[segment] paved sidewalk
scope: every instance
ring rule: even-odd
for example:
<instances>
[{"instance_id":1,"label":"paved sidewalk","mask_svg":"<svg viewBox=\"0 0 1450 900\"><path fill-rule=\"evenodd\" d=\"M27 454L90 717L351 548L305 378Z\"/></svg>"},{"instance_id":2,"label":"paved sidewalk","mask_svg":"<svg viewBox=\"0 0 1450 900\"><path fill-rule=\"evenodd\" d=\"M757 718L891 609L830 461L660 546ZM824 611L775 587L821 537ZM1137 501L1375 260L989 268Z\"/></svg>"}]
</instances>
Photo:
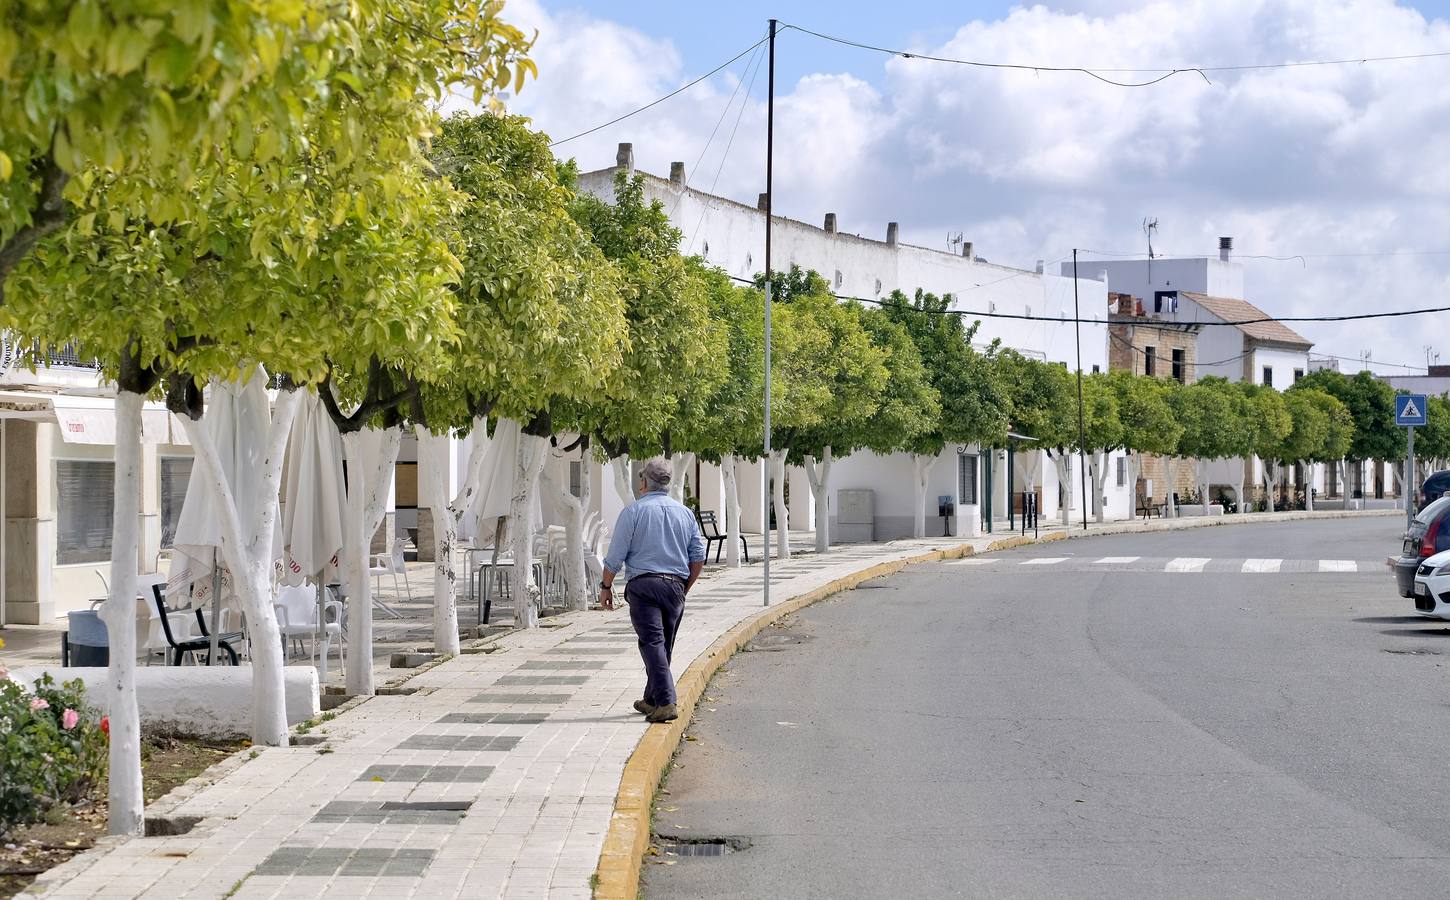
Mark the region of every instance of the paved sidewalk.
<instances>
[{"instance_id":1,"label":"paved sidewalk","mask_svg":"<svg viewBox=\"0 0 1450 900\"><path fill-rule=\"evenodd\" d=\"M548 627L505 635L481 651L449 660L409 680L413 695L372 697L312 730L323 744L259 749L226 762L215 782L186 785L147 811L174 821L198 820L189 833L111 841L40 878L30 892L54 898L196 898L519 897L588 898L624 769L648 726L631 707L645 681L626 610L569 614L544 620ZM872 566L949 548L986 549L1010 536L1001 534L970 539L940 538L838 547L826 556L804 555L772 564L772 600L780 603ZM757 566L710 572L692 592L673 663L677 677L723 633L761 610L761 568ZM1095 529L1094 533L1152 530L1127 525Z\"/></svg>"}]
</instances>

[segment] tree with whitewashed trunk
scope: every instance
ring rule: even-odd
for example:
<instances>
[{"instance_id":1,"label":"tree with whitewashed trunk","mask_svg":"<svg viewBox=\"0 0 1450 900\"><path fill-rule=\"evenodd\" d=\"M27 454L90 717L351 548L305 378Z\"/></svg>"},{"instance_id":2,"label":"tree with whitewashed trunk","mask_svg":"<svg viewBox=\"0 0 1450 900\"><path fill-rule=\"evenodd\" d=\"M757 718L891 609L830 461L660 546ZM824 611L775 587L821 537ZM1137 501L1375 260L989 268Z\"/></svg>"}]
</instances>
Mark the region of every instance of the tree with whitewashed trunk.
<instances>
[{"instance_id":1,"label":"tree with whitewashed trunk","mask_svg":"<svg viewBox=\"0 0 1450 900\"><path fill-rule=\"evenodd\" d=\"M1053 463L1064 497L1059 509L1060 521L1068 525L1075 481L1068 468L1077 442L1076 390L1072 373L1063 365L1030 358L1008 348L997 356L997 372L1008 404L1010 430L1034 438L1036 446L1047 452ZM1037 486L1029 480L1028 491Z\"/></svg>"},{"instance_id":2,"label":"tree with whitewashed trunk","mask_svg":"<svg viewBox=\"0 0 1450 900\"><path fill-rule=\"evenodd\" d=\"M1208 466L1212 461L1243 455L1248 444L1248 428L1244 418L1244 407L1235 386L1221 378L1209 377L1174 391L1170 400L1177 420L1183 428L1176 455L1195 459L1198 491L1205 515L1212 501L1209 493Z\"/></svg>"},{"instance_id":3,"label":"tree with whitewashed trunk","mask_svg":"<svg viewBox=\"0 0 1450 900\"><path fill-rule=\"evenodd\" d=\"M1285 444L1289 456L1288 460L1303 465L1308 476L1305 487L1305 510L1314 510L1314 490L1312 468L1316 463L1331 466L1344 457L1352 444L1354 425L1352 418L1344 404L1334 396L1311 385L1295 384L1285 392L1285 400L1289 405L1295 427ZM1312 411L1300 405L1305 400Z\"/></svg>"},{"instance_id":4,"label":"tree with whitewashed trunk","mask_svg":"<svg viewBox=\"0 0 1450 900\"><path fill-rule=\"evenodd\" d=\"M1095 522L1102 524L1106 518L1104 501L1110 454L1124 445L1124 434L1116 394L1104 373L1094 373L1083 378L1083 432L1089 466L1089 479L1093 489L1091 501Z\"/></svg>"},{"instance_id":5,"label":"tree with whitewashed trunk","mask_svg":"<svg viewBox=\"0 0 1450 900\"><path fill-rule=\"evenodd\" d=\"M1116 396L1118 417L1122 428L1122 446L1128 455L1128 485L1136 498L1136 486L1142 471L1144 454L1163 455L1171 461L1183 429L1176 421L1168 397L1179 382L1146 376L1139 376L1125 370L1114 370L1107 375L1107 384ZM1170 471L1166 491L1171 502L1172 484Z\"/></svg>"},{"instance_id":6,"label":"tree with whitewashed trunk","mask_svg":"<svg viewBox=\"0 0 1450 900\"><path fill-rule=\"evenodd\" d=\"M579 470L579 495L574 495L569 482L558 479L548 465L544 467L542 476L545 487L551 490L557 502L564 511L565 527L565 608L572 610L587 610L592 591L591 586L596 583L585 555L585 538L586 520L592 506L593 454L589 446L588 435L578 437L554 458L574 462L569 456L577 451Z\"/></svg>"},{"instance_id":7,"label":"tree with whitewashed trunk","mask_svg":"<svg viewBox=\"0 0 1450 900\"><path fill-rule=\"evenodd\" d=\"M1267 512L1274 511L1274 487L1278 473L1278 461L1287 458L1286 445L1294 430L1292 411L1283 394L1268 386L1242 382L1237 385L1242 397L1241 401L1245 428L1247 433L1246 446L1248 452L1243 459L1245 484L1240 490L1240 513L1249 512L1247 484L1253 477L1252 469L1255 457L1261 462Z\"/></svg>"},{"instance_id":8,"label":"tree with whitewashed trunk","mask_svg":"<svg viewBox=\"0 0 1450 900\"><path fill-rule=\"evenodd\" d=\"M678 252L681 236L659 201L645 201L643 176L620 172L615 179L613 204L579 192L571 204L571 213L593 243L619 274L618 290L623 299L628 341L617 368L607 373L605 388L593 397L553 409L555 422L566 431L589 434L593 445L608 456L617 493L625 503L633 502L628 458L641 459L675 449L665 444L681 408L702 403L719 368L715 351L723 340L721 329L712 321L701 266L688 262ZM681 445L680 449L693 452L696 448Z\"/></svg>"},{"instance_id":9,"label":"tree with whitewashed trunk","mask_svg":"<svg viewBox=\"0 0 1450 900\"><path fill-rule=\"evenodd\" d=\"M786 328L773 347L773 381L777 371L786 381L785 407L772 421L772 452L769 459L777 528L777 557L789 558L789 520L784 494L787 463L805 466L813 495L817 551L824 552L829 548L828 478L830 458L850 453L870 431L866 418L876 413L891 374L886 363L890 350L877 345L863 321L864 310L858 301L838 301L820 274L793 266L789 272L772 275L772 304ZM764 290L764 275L756 277L756 288Z\"/></svg>"},{"instance_id":10,"label":"tree with whitewashed trunk","mask_svg":"<svg viewBox=\"0 0 1450 900\"><path fill-rule=\"evenodd\" d=\"M509 539L512 543L515 609L521 625L535 625L538 613L532 602L532 517L540 476L548 458L554 420L570 427L606 393L631 343L626 328L623 279L571 214L576 203L572 167L557 165L544 134L533 131L523 117L489 114L459 115L446 119L430 150L437 170L464 199L455 216L450 241L463 269L454 294L462 339L443 376L421 384L421 419L434 429L462 428L486 414L526 423L517 455ZM569 533L569 556L582 559L583 522Z\"/></svg>"},{"instance_id":11,"label":"tree with whitewashed trunk","mask_svg":"<svg viewBox=\"0 0 1450 900\"><path fill-rule=\"evenodd\" d=\"M981 322L966 323L953 309L954 297L917 290L912 298L894 290L880 305L888 318L904 327L916 346L940 405L940 413L932 428L916 436L906 449L912 454L915 493L913 536L925 537L927 488L931 465L948 444L997 446L1005 442L1009 408L1006 385L998 373L998 342L994 341L983 353L971 346Z\"/></svg>"}]
</instances>

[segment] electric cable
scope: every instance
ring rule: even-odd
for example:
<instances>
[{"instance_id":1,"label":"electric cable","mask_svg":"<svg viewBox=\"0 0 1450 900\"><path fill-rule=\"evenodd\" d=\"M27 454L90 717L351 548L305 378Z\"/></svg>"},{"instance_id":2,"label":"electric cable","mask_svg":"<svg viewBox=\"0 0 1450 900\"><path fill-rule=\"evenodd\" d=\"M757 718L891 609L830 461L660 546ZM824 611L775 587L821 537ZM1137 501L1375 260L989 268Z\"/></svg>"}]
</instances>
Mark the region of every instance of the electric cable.
<instances>
[{"instance_id":1,"label":"electric cable","mask_svg":"<svg viewBox=\"0 0 1450 900\"><path fill-rule=\"evenodd\" d=\"M678 88L640 107L606 122L562 139L549 143L551 148L559 146L611 126L634 116L678 95L711 77L734 63L766 42L768 37L759 40L718 66Z\"/></svg>"},{"instance_id":2,"label":"electric cable","mask_svg":"<svg viewBox=\"0 0 1450 900\"><path fill-rule=\"evenodd\" d=\"M688 188L690 177L701 165L711 146L715 137L734 103L736 97L759 53L758 45L743 67L734 87L699 155L690 169L685 175L684 187ZM681 191L670 211L669 218L673 219L685 195L685 191ZM728 153L728 146L725 152Z\"/></svg>"},{"instance_id":3,"label":"electric cable","mask_svg":"<svg viewBox=\"0 0 1450 900\"><path fill-rule=\"evenodd\" d=\"M710 188L706 193L713 196L722 171L731 150L745 110L748 105L756 78L763 63L764 55L755 59L755 67L752 72L738 111L736 119L711 182ZM702 209L685 255L692 255L696 240L701 233L703 224L710 209L708 201L702 203Z\"/></svg>"}]
</instances>

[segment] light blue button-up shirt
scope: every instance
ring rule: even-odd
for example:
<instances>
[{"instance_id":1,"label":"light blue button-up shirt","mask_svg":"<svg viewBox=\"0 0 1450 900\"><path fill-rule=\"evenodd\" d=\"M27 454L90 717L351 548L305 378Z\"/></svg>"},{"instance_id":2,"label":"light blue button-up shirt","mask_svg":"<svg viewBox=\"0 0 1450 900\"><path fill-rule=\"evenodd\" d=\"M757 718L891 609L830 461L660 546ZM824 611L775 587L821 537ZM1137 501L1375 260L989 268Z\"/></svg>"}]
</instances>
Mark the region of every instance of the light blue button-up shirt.
<instances>
[{"instance_id":1,"label":"light blue button-up shirt","mask_svg":"<svg viewBox=\"0 0 1450 900\"><path fill-rule=\"evenodd\" d=\"M667 491L651 491L624 509L619 515L604 564L609 571L617 574L627 568L630 577L651 573L678 575L682 578L689 578L689 564L704 561L706 552L704 541L690 509L669 497Z\"/></svg>"}]
</instances>

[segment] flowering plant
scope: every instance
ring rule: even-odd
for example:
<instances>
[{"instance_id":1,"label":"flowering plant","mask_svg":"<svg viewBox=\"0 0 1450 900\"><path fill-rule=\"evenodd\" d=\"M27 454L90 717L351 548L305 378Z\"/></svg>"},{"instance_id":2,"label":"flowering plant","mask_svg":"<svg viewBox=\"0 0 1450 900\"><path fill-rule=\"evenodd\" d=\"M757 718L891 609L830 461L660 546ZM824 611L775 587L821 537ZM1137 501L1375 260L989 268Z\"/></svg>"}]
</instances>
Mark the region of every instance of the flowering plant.
<instances>
[{"instance_id":1,"label":"flowering plant","mask_svg":"<svg viewBox=\"0 0 1450 900\"><path fill-rule=\"evenodd\" d=\"M105 773L107 738L101 727L101 715L85 704L84 685L78 680L58 684L47 674L34 683L33 690L7 677L0 676L0 768L0 836L17 825L38 820L55 804L75 802L89 795Z\"/></svg>"}]
</instances>

